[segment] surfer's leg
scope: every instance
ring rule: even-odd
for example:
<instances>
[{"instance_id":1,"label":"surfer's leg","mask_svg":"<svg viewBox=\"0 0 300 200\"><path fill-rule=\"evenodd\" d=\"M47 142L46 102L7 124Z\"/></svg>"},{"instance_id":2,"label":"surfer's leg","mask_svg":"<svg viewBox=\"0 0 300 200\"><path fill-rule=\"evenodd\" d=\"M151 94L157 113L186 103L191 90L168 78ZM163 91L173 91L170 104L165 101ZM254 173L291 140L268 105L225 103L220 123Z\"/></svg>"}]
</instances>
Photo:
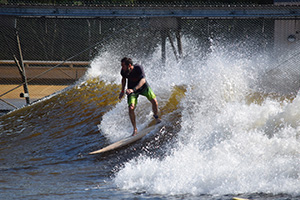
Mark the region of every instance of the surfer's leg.
<instances>
[{"instance_id":1,"label":"surfer's leg","mask_svg":"<svg viewBox=\"0 0 300 200\"><path fill-rule=\"evenodd\" d=\"M151 100L150 101L152 104L152 108L154 115L153 115L156 120L156 123L160 123L161 121L159 117L158 116L158 105L157 100L158 99L154 98Z\"/></svg>"},{"instance_id":2,"label":"surfer's leg","mask_svg":"<svg viewBox=\"0 0 300 200\"><path fill-rule=\"evenodd\" d=\"M129 114L130 118L133 128L133 134L132 134L133 136L137 134L136 122L135 118L135 114L134 110L135 108L134 104L131 104L129 107Z\"/></svg>"},{"instance_id":3,"label":"surfer's leg","mask_svg":"<svg viewBox=\"0 0 300 200\"><path fill-rule=\"evenodd\" d=\"M141 94L147 97L148 100L150 101L152 105L153 115L156 120L156 123L160 123L161 121L159 117L158 116L158 103L156 97L156 96L152 90L150 86L148 86Z\"/></svg>"},{"instance_id":4,"label":"surfer's leg","mask_svg":"<svg viewBox=\"0 0 300 200\"><path fill-rule=\"evenodd\" d=\"M128 96L128 102L129 114L130 118L133 128L133 134L132 134L133 136L137 134L136 121L135 116L135 112L134 112L137 102L138 95L133 93L129 95Z\"/></svg>"}]
</instances>

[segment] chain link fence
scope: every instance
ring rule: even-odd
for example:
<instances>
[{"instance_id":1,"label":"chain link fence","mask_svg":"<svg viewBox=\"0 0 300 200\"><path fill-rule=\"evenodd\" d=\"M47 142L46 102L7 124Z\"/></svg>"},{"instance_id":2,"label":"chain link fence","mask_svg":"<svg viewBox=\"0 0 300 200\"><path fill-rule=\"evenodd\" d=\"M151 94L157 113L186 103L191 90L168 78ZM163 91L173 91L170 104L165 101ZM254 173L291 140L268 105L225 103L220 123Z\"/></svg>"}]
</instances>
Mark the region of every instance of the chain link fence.
<instances>
[{"instance_id":1,"label":"chain link fence","mask_svg":"<svg viewBox=\"0 0 300 200\"><path fill-rule=\"evenodd\" d=\"M0 16L0 42L2 46L0 50L0 67L1 71L0 80L0 106L2 110L17 108L26 101L18 95L23 92L23 84L25 80L20 71L25 68L26 76L29 92L33 99L39 99L72 84L83 76L88 67L91 60L98 54L112 48L124 55L145 59L154 53L157 48L161 48L160 63L165 66L170 54L179 61L186 59L193 54L198 54L204 59L211 50L212 42L230 46L234 48L238 48L240 53L251 56L255 54L269 54L277 63L269 71L272 76L282 79L288 86L278 86L289 92L295 92L299 86L299 55L298 46L300 26L300 20L296 18L291 19L269 18L248 18L236 19L214 18L186 18L182 17L148 18L92 18L20 17L14 17ZM188 51L192 46L182 45L183 40L192 40L194 45L202 48L198 51ZM48 87L48 92L42 93L44 87ZM37 95L32 96L33 92Z\"/></svg>"}]
</instances>

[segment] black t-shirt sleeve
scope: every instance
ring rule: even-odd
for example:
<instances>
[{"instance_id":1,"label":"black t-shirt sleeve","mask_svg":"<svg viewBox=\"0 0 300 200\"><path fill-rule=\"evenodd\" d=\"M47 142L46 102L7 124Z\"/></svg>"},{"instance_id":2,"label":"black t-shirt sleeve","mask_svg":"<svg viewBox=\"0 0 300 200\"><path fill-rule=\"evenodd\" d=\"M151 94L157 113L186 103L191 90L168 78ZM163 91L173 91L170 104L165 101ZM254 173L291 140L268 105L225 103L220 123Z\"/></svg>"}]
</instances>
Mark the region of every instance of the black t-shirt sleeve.
<instances>
[{"instance_id":1,"label":"black t-shirt sleeve","mask_svg":"<svg viewBox=\"0 0 300 200\"><path fill-rule=\"evenodd\" d=\"M140 66L138 66L137 69L138 78L140 79L145 78L145 74L143 68Z\"/></svg>"}]
</instances>

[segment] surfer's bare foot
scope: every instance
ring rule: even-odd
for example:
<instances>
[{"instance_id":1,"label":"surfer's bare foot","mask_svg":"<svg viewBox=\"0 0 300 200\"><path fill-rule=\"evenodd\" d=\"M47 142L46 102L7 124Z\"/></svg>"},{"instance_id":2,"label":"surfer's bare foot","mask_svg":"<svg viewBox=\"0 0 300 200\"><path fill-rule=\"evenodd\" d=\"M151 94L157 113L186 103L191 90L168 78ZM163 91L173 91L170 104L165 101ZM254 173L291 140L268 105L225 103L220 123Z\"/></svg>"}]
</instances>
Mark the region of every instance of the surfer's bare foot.
<instances>
[{"instance_id":1,"label":"surfer's bare foot","mask_svg":"<svg viewBox=\"0 0 300 200\"><path fill-rule=\"evenodd\" d=\"M161 123L161 119L157 118L156 120L156 124L157 124Z\"/></svg>"},{"instance_id":2,"label":"surfer's bare foot","mask_svg":"<svg viewBox=\"0 0 300 200\"><path fill-rule=\"evenodd\" d=\"M132 136L135 136L137 133L137 129L134 129Z\"/></svg>"}]
</instances>

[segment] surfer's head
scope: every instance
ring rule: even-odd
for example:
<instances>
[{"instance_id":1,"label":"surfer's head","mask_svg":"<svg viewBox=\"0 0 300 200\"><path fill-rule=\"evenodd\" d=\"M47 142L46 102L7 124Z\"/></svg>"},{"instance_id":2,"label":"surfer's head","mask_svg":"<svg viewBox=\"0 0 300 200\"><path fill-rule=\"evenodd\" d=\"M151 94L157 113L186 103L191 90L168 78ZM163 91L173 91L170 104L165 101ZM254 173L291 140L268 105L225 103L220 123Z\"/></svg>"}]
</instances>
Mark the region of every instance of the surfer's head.
<instances>
[{"instance_id":1,"label":"surfer's head","mask_svg":"<svg viewBox=\"0 0 300 200\"><path fill-rule=\"evenodd\" d=\"M127 70L129 70L129 67L133 65L132 59L130 58L124 57L123 59L122 57L121 63L122 69L126 71Z\"/></svg>"}]
</instances>

